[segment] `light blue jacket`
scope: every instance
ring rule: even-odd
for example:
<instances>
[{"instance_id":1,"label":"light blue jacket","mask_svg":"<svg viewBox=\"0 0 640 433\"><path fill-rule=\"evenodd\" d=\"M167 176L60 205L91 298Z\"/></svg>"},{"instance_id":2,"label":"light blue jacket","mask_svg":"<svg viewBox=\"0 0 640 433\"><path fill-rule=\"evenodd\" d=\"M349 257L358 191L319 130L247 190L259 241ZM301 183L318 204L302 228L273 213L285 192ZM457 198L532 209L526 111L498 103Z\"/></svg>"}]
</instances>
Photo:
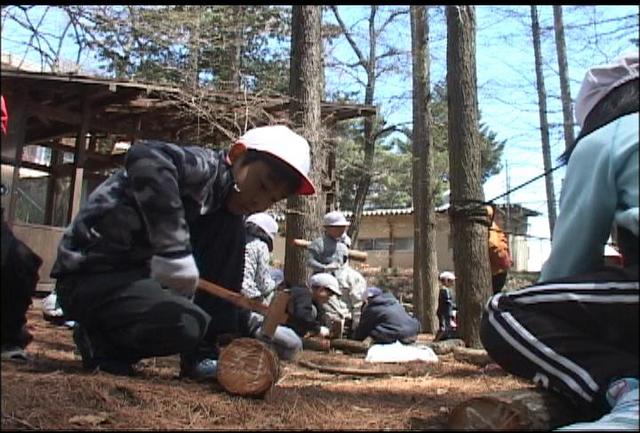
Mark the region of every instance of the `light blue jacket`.
<instances>
[{"instance_id":1,"label":"light blue jacket","mask_svg":"<svg viewBox=\"0 0 640 433\"><path fill-rule=\"evenodd\" d=\"M560 201L560 210L553 234L551 254L541 270L540 282L552 280L596 270L602 264L604 249L614 223L628 229L638 237L639 217L639 116L637 112L623 116L583 137L577 145L569 160Z\"/></svg>"}]
</instances>

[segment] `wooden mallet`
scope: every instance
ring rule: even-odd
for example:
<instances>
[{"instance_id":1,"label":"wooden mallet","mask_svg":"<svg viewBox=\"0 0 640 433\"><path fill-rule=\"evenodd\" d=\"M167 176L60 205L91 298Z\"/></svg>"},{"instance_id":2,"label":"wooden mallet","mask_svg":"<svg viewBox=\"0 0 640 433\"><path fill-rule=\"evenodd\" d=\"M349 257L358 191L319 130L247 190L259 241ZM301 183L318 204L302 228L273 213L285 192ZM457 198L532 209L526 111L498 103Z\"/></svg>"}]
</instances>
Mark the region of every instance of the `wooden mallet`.
<instances>
[{"instance_id":1,"label":"wooden mallet","mask_svg":"<svg viewBox=\"0 0 640 433\"><path fill-rule=\"evenodd\" d=\"M286 322L288 318L286 311L290 296L288 289L277 289L274 298L268 306L256 300L248 298L239 293L230 290L216 284L203 279L199 279L197 288L210 294L224 299L236 305L250 310L259 313L265 317L262 326L262 334L270 339L273 338L274 333L277 326Z\"/></svg>"}]
</instances>

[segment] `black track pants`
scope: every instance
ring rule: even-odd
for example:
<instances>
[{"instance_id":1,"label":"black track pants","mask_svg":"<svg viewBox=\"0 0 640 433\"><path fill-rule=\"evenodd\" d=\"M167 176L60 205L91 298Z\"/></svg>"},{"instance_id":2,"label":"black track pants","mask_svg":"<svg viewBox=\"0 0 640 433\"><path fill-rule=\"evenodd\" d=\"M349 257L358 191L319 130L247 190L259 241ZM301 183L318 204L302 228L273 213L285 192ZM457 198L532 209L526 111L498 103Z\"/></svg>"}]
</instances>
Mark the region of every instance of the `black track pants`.
<instances>
[{"instance_id":1,"label":"black track pants","mask_svg":"<svg viewBox=\"0 0 640 433\"><path fill-rule=\"evenodd\" d=\"M84 327L100 349L104 356L133 362L143 358L158 356L163 356L192 351L199 343L205 334L211 317L190 300L162 288L160 284L154 280L142 277L143 273L130 272L120 274L114 273L78 278L67 278L63 281L59 281L56 289L63 309L70 319L76 320Z\"/></svg>"},{"instance_id":2,"label":"black track pants","mask_svg":"<svg viewBox=\"0 0 640 433\"><path fill-rule=\"evenodd\" d=\"M554 390L566 396L583 409L603 411L607 410L604 394L612 380L623 377L638 377L639 371L638 355L639 295L638 271L636 267L625 270L609 269L587 275L527 287L513 292L495 294L487 303L481 323L481 340L488 353L499 365L512 374L529 379L546 388Z\"/></svg>"}]
</instances>

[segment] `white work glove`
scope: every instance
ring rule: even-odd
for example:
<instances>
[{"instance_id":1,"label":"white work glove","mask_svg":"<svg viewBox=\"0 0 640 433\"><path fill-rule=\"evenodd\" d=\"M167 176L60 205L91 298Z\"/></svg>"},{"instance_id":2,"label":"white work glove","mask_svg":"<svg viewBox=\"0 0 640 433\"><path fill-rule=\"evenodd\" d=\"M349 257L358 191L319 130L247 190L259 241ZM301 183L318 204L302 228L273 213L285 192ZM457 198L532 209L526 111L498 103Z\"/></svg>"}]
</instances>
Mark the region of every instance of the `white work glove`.
<instances>
[{"instance_id":1,"label":"white work glove","mask_svg":"<svg viewBox=\"0 0 640 433\"><path fill-rule=\"evenodd\" d=\"M327 337L330 335L330 331L327 327L323 326L320 327L319 335L326 338Z\"/></svg>"},{"instance_id":2,"label":"white work glove","mask_svg":"<svg viewBox=\"0 0 640 433\"><path fill-rule=\"evenodd\" d=\"M197 285L199 277L199 273L192 253L178 258L169 258L161 256L153 256L151 260L151 278L157 281L162 285L176 292L178 294L190 298L194 295Z\"/></svg>"}]
</instances>

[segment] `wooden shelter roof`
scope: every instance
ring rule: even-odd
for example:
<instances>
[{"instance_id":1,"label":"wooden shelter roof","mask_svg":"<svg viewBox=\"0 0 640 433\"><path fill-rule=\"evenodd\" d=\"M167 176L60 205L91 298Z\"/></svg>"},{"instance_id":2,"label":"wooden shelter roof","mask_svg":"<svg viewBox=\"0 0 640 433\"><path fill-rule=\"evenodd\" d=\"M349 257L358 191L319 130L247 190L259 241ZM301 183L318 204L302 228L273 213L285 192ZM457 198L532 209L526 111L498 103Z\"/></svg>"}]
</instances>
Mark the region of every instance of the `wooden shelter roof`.
<instances>
[{"instance_id":1,"label":"wooden shelter roof","mask_svg":"<svg viewBox=\"0 0 640 433\"><path fill-rule=\"evenodd\" d=\"M236 92L215 91L209 89L187 94L179 88L148 83L100 78L71 74L42 73L20 70L3 63L1 72L2 92L7 102L10 116L15 109L25 109L26 119L23 145L38 144L51 147L51 141L66 137L76 137L80 126L84 119L89 133L110 136L118 140L129 140L135 138L149 138L205 144L216 146L240 135L245 127L249 128L276 122L288 122L289 96L259 95ZM322 102L321 109L323 121L328 123L376 114L375 106ZM2 145L3 162L9 162L15 150Z\"/></svg>"}]
</instances>

